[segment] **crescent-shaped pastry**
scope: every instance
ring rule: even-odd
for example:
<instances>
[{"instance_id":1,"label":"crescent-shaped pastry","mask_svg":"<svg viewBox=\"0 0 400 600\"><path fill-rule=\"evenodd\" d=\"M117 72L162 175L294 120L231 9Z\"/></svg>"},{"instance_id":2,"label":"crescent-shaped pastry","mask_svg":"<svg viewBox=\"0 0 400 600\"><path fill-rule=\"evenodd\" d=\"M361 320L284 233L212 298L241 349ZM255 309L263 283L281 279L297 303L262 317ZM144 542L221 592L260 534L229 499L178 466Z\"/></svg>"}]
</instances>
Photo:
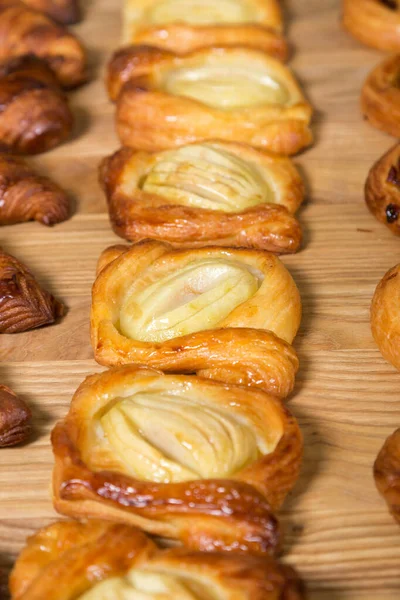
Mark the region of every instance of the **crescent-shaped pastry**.
<instances>
[{"instance_id":1,"label":"crescent-shaped pastry","mask_svg":"<svg viewBox=\"0 0 400 600\"><path fill-rule=\"evenodd\" d=\"M20 398L9 388L0 384L0 448L14 446L27 440L31 433L32 429L31 423L32 417L31 411L25 402Z\"/></svg>"},{"instance_id":2,"label":"crescent-shaped pastry","mask_svg":"<svg viewBox=\"0 0 400 600\"><path fill-rule=\"evenodd\" d=\"M343 25L353 36L365 45L382 50L395 51L400 49L400 12L398 0L343 0Z\"/></svg>"},{"instance_id":3,"label":"crescent-shaped pastry","mask_svg":"<svg viewBox=\"0 0 400 600\"><path fill-rule=\"evenodd\" d=\"M269 253L251 250L212 247L190 250L174 250L167 244L149 241L134 245L101 270L93 287L91 325L92 343L96 360L103 365L140 364L165 371L197 373L213 379L261 387L281 397L286 397L292 390L298 365L296 354L290 345L298 329L301 317L301 302L298 290L292 278L279 259Z\"/></svg>"},{"instance_id":4,"label":"crescent-shaped pastry","mask_svg":"<svg viewBox=\"0 0 400 600\"><path fill-rule=\"evenodd\" d=\"M94 520L83 524L69 521L55 523L29 538L15 565L10 578L11 600L120 600L129 598L133 600L244 600L301 600L305 598L301 582L293 569L281 565L268 555L262 557L224 553L205 553L181 549L160 550L154 543L135 527Z\"/></svg>"},{"instance_id":5,"label":"crescent-shaped pastry","mask_svg":"<svg viewBox=\"0 0 400 600\"><path fill-rule=\"evenodd\" d=\"M400 138L400 54L389 57L381 62L369 75L363 87L361 97L361 108L363 113L371 125L395 137Z\"/></svg>"},{"instance_id":6,"label":"crescent-shaped pastry","mask_svg":"<svg viewBox=\"0 0 400 600\"><path fill-rule=\"evenodd\" d=\"M185 146L173 150L156 153L137 152L128 148L123 148L103 161L100 171L100 179L107 196L111 222L116 233L122 237L134 242L149 239L164 241L179 247L199 247L211 244L261 249L279 253L292 253L298 249L301 241L301 229L299 223L290 213L296 210L304 198L304 186L300 176L289 159L266 154L242 145L214 142Z\"/></svg>"},{"instance_id":7,"label":"crescent-shaped pastry","mask_svg":"<svg viewBox=\"0 0 400 600\"><path fill-rule=\"evenodd\" d=\"M368 208L378 221L383 223L396 235L400 235L400 144L397 144L387 152L371 169L366 182L365 191L365 197Z\"/></svg>"},{"instance_id":8,"label":"crescent-shaped pastry","mask_svg":"<svg viewBox=\"0 0 400 600\"><path fill-rule=\"evenodd\" d=\"M157 536L180 540L189 547L205 550L218 549L260 552L274 551L278 540L277 524L270 511L279 508L298 478L302 455L302 439L297 423L279 400L261 391L218 383L194 376L166 375L156 371L126 365L86 379L74 396L69 413L54 429L52 439L55 462L53 486L55 508L61 513L75 518L96 517L132 523Z\"/></svg>"},{"instance_id":9,"label":"crescent-shaped pastry","mask_svg":"<svg viewBox=\"0 0 400 600\"><path fill-rule=\"evenodd\" d=\"M41 288L31 273L22 263L12 256L6 253L0 247L0 333L18 333L53 323L65 313L65 307L49 293Z\"/></svg>"},{"instance_id":10,"label":"crescent-shaped pastry","mask_svg":"<svg viewBox=\"0 0 400 600\"><path fill-rule=\"evenodd\" d=\"M400 370L400 324L399 320L400 310L400 265L397 265L388 271L377 286L372 302L371 309L371 327L374 338L384 358Z\"/></svg>"},{"instance_id":11,"label":"crescent-shaped pastry","mask_svg":"<svg viewBox=\"0 0 400 600\"><path fill-rule=\"evenodd\" d=\"M6 60L10 58L29 54L33 54L45 60L53 70L62 86L66 88L72 88L85 82L87 78L86 67L86 54L81 44L74 35L70 33L63 27L57 24L44 14L35 10L31 9L21 2L13 0L0 0L0 60Z\"/></svg>"},{"instance_id":12,"label":"crescent-shaped pastry","mask_svg":"<svg viewBox=\"0 0 400 600\"><path fill-rule=\"evenodd\" d=\"M79 3L79 0L22 0L28 6L44 13L59 23L66 25L76 24L81 18Z\"/></svg>"},{"instance_id":13,"label":"crescent-shaped pastry","mask_svg":"<svg viewBox=\"0 0 400 600\"><path fill-rule=\"evenodd\" d=\"M130 46L116 52L110 62L108 74L108 87L111 98L117 101L117 130L122 143L127 146L151 152L214 139L243 143L280 154L293 154L312 143L312 135L309 126L312 110L288 68L263 52L242 48L206 49L182 56L155 48L143 46Z\"/></svg>"},{"instance_id":14,"label":"crescent-shaped pastry","mask_svg":"<svg viewBox=\"0 0 400 600\"><path fill-rule=\"evenodd\" d=\"M282 34L282 14L277 0L204 0L191 0L187 3L180 0L124 0L124 43L144 44L159 47L181 54L185 54L206 47L244 46L262 50L282 60L287 58L288 51L286 42Z\"/></svg>"},{"instance_id":15,"label":"crescent-shaped pastry","mask_svg":"<svg viewBox=\"0 0 400 600\"><path fill-rule=\"evenodd\" d=\"M376 484L379 491L386 501L390 511L396 521L400 524L400 429L397 429L387 440L379 453L374 465L374 475Z\"/></svg>"}]
</instances>

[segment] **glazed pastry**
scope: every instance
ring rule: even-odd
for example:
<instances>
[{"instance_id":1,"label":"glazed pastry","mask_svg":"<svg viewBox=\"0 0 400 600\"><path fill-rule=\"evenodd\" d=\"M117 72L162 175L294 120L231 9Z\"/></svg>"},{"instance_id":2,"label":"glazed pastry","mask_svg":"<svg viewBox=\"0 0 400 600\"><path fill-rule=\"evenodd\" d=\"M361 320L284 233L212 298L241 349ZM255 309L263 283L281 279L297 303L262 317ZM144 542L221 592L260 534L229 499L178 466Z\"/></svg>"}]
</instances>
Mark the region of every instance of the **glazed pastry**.
<instances>
[{"instance_id":1,"label":"glazed pastry","mask_svg":"<svg viewBox=\"0 0 400 600\"><path fill-rule=\"evenodd\" d=\"M0 225L6 225L34 220L49 226L66 220L69 215L69 203L68 196L59 187L46 177L40 176L22 161L16 158L0 153Z\"/></svg>"},{"instance_id":2,"label":"glazed pastry","mask_svg":"<svg viewBox=\"0 0 400 600\"><path fill-rule=\"evenodd\" d=\"M134 245L105 267L101 258L102 269L93 287L91 326L92 343L96 360L102 365L138 364L173 372L194 372L213 379L261 387L281 397L288 395L292 390L298 363L294 350L290 345L298 329L301 316L301 300L295 283L279 259L269 253L251 250L210 247L193 250L174 250L167 244L149 241Z\"/></svg>"},{"instance_id":3,"label":"glazed pastry","mask_svg":"<svg viewBox=\"0 0 400 600\"><path fill-rule=\"evenodd\" d=\"M365 188L365 197L367 205L372 214L381 222L385 224L395 235L400 235L400 145L396 144L373 166L368 176Z\"/></svg>"},{"instance_id":4,"label":"glazed pastry","mask_svg":"<svg viewBox=\"0 0 400 600\"><path fill-rule=\"evenodd\" d=\"M0 384L0 448L14 446L26 441L30 435L32 430L31 422L32 416L30 409L24 401L20 398L9 388Z\"/></svg>"},{"instance_id":5,"label":"glazed pastry","mask_svg":"<svg viewBox=\"0 0 400 600\"><path fill-rule=\"evenodd\" d=\"M83 47L73 34L69 33L65 28L56 24L44 14L29 8L24 3L11 0L0 0L0 60L4 60L21 55L33 54L45 60L55 73L61 85L66 88L72 88L84 82L87 78L86 69L86 56Z\"/></svg>"},{"instance_id":6,"label":"glazed pastry","mask_svg":"<svg viewBox=\"0 0 400 600\"><path fill-rule=\"evenodd\" d=\"M299 248L301 237L300 225L291 214L298 208L304 197L304 185L297 171L288 159L262 153L242 145L213 142L186 146L173 150L150 154L123 148L103 161L100 171L100 179L107 196L111 221L115 232L122 237L135 242L147 239L165 241L179 247L193 247L214 244L221 246L235 246L267 250L278 253L292 253Z\"/></svg>"},{"instance_id":7,"label":"glazed pastry","mask_svg":"<svg viewBox=\"0 0 400 600\"><path fill-rule=\"evenodd\" d=\"M393 51L400 50L400 8L398 0L343 0L343 25L353 36L365 45L382 50Z\"/></svg>"},{"instance_id":8,"label":"glazed pastry","mask_svg":"<svg viewBox=\"0 0 400 600\"><path fill-rule=\"evenodd\" d=\"M124 43L146 44L185 54L206 47L243 46L250 47L264 51L282 60L287 58L287 45L282 33L282 15L277 0L207 0L194 0L184 3L180 0L124 0Z\"/></svg>"},{"instance_id":9,"label":"glazed pastry","mask_svg":"<svg viewBox=\"0 0 400 600\"><path fill-rule=\"evenodd\" d=\"M0 333L18 333L53 323L64 314L64 306L50 294L41 288L33 276L23 264L12 256L6 253L0 248Z\"/></svg>"},{"instance_id":10,"label":"glazed pastry","mask_svg":"<svg viewBox=\"0 0 400 600\"><path fill-rule=\"evenodd\" d=\"M68 25L77 23L80 19L80 13L79 0L22 0L25 4L32 8L45 13L50 17L61 24Z\"/></svg>"},{"instance_id":11,"label":"glazed pastry","mask_svg":"<svg viewBox=\"0 0 400 600\"><path fill-rule=\"evenodd\" d=\"M278 509L298 478L302 455L302 439L297 423L279 400L261 391L209 381L195 376L165 375L156 371L126 365L86 379L74 396L69 413L55 428L52 435L55 466L53 482L54 504L58 512L75 518L98 517L131 523L161 537L181 540L188 547L204 550L240 550L258 553L274 551L278 541L278 528L271 511Z\"/></svg>"},{"instance_id":12,"label":"glazed pastry","mask_svg":"<svg viewBox=\"0 0 400 600\"><path fill-rule=\"evenodd\" d=\"M400 305L400 265L397 265L388 271L378 285L373 298L371 309L371 325L374 338L384 358L400 370L400 325L399 321Z\"/></svg>"},{"instance_id":13,"label":"glazed pastry","mask_svg":"<svg viewBox=\"0 0 400 600\"><path fill-rule=\"evenodd\" d=\"M361 108L363 113L371 125L395 137L400 138L400 54L398 54L386 59L375 68L368 77L363 87L361 97Z\"/></svg>"},{"instance_id":14,"label":"glazed pastry","mask_svg":"<svg viewBox=\"0 0 400 600\"><path fill-rule=\"evenodd\" d=\"M391 513L400 525L400 429L397 429L386 441L377 458L374 465L374 475L376 484L379 491L386 501Z\"/></svg>"},{"instance_id":15,"label":"glazed pastry","mask_svg":"<svg viewBox=\"0 0 400 600\"><path fill-rule=\"evenodd\" d=\"M131 46L116 52L109 65L108 86L110 97L117 100L117 128L120 139L124 145L150 152L172 148L195 142L209 141L213 139L244 143L280 154L294 154L311 143L312 137L309 127L312 111L290 71L278 61L264 53L244 48L207 49L181 56L155 48L140 46Z\"/></svg>"},{"instance_id":16,"label":"glazed pastry","mask_svg":"<svg viewBox=\"0 0 400 600\"><path fill-rule=\"evenodd\" d=\"M228 600L303 600L302 584L291 567L282 566L270 557L238 556L226 553L210 554L181 549L159 550L155 544L135 527L93 520L83 524L70 521L58 522L40 531L30 538L17 561L10 578L11 600L90 600L130 598L152 600L207 600L213 598Z\"/></svg>"}]
</instances>

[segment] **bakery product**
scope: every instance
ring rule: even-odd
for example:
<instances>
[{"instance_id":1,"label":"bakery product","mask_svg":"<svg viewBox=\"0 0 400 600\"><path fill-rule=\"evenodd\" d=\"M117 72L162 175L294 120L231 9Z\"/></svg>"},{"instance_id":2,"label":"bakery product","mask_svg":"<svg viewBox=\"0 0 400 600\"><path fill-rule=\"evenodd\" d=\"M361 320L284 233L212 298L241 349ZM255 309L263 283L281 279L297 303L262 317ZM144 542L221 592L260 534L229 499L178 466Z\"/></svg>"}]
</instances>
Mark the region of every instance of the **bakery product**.
<instances>
[{"instance_id":1,"label":"bakery product","mask_svg":"<svg viewBox=\"0 0 400 600\"><path fill-rule=\"evenodd\" d=\"M190 250L174 250L167 244L149 241L136 244L124 252L100 272L93 287L91 322L92 343L96 359L100 364L113 365L135 363L174 372L197 372L214 379L263 387L267 390L284 397L292 390L297 366L297 358L291 344L299 326L301 315L301 302L298 290L289 273L276 257L266 252L212 247Z\"/></svg>"},{"instance_id":2,"label":"bakery product","mask_svg":"<svg viewBox=\"0 0 400 600\"><path fill-rule=\"evenodd\" d=\"M30 7L45 13L50 17L61 24L68 25L75 24L80 20L81 16L79 4L79 0L24 0L22 1Z\"/></svg>"},{"instance_id":3,"label":"bakery product","mask_svg":"<svg viewBox=\"0 0 400 600\"><path fill-rule=\"evenodd\" d=\"M343 0L343 25L354 37L364 44L381 50L394 51L400 50L400 13L398 0Z\"/></svg>"},{"instance_id":4,"label":"bakery product","mask_svg":"<svg viewBox=\"0 0 400 600\"><path fill-rule=\"evenodd\" d=\"M374 464L374 475L376 484L379 491L387 502L390 512L400 525L400 429L397 429L385 442Z\"/></svg>"},{"instance_id":5,"label":"bakery product","mask_svg":"<svg viewBox=\"0 0 400 600\"><path fill-rule=\"evenodd\" d=\"M206 600L213 593L226 600L299 600L304 598L302 586L296 574L290 567L282 566L270 557L238 556L226 553L210 554L180 549L161 550L148 538L134 527L97 521L90 521L84 524L66 521L56 523L40 531L30 538L17 561L10 578L12 600L68 600L90 600L102 598L145 598L149 600L168 598L175 600Z\"/></svg>"},{"instance_id":6,"label":"bakery product","mask_svg":"<svg viewBox=\"0 0 400 600\"><path fill-rule=\"evenodd\" d=\"M400 144L396 144L381 158L376 163L371 169L368 176L365 187L365 198L368 208L378 221L383 223L396 235L400 235Z\"/></svg>"},{"instance_id":7,"label":"bakery product","mask_svg":"<svg viewBox=\"0 0 400 600\"><path fill-rule=\"evenodd\" d=\"M377 286L372 302L371 309L371 325L374 338L383 356L398 369L400 370L400 330L399 323L400 289L400 265L397 265L388 271Z\"/></svg>"},{"instance_id":8,"label":"bakery product","mask_svg":"<svg viewBox=\"0 0 400 600\"><path fill-rule=\"evenodd\" d=\"M116 233L126 239L136 242L146 238L164 241L180 247L193 247L211 244L255 248L281 253L295 252L299 247L301 240L301 228L296 219L290 214L295 212L304 198L304 185L299 174L289 159L260 152L244 145L215 142L194 144L168 151L153 153L139 152L129 148L123 148L104 160L100 170L100 180L107 196L111 222Z\"/></svg>"},{"instance_id":9,"label":"bakery product","mask_svg":"<svg viewBox=\"0 0 400 600\"><path fill-rule=\"evenodd\" d=\"M264 53L246 48L205 49L182 56L155 48L140 46L130 46L116 52L110 62L108 73L108 88L111 98L117 101L117 130L122 144L149 152L181 146L190 143L219 139L224 141L244 143L280 154L294 154L311 143L312 137L309 127L312 110L291 73L283 64Z\"/></svg>"},{"instance_id":10,"label":"bakery product","mask_svg":"<svg viewBox=\"0 0 400 600\"><path fill-rule=\"evenodd\" d=\"M8 387L0 384L0 448L13 446L25 442L30 436L32 429L32 414L30 409L24 401L20 398Z\"/></svg>"},{"instance_id":11,"label":"bakery product","mask_svg":"<svg viewBox=\"0 0 400 600\"><path fill-rule=\"evenodd\" d=\"M98 517L134 524L153 534L167 538L178 539L190 548L248 551L259 553L275 551L278 540L278 528L271 511L278 508L298 478L302 455L302 438L296 421L279 400L260 391L210 381L196 376L166 375L156 371L126 365L86 379L74 396L69 413L53 430L52 439L55 462L53 488L55 508L61 513L75 518Z\"/></svg>"},{"instance_id":12,"label":"bakery product","mask_svg":"<svg viewBox=\"0 0 400 600\"><path fill-rule=\"evenodd\" d=\"M362 89L361 98L361 110L371 125L395 137L400 138L400 53L386 59L376 66L369 75Z\"/></svg>"}]
</instances>

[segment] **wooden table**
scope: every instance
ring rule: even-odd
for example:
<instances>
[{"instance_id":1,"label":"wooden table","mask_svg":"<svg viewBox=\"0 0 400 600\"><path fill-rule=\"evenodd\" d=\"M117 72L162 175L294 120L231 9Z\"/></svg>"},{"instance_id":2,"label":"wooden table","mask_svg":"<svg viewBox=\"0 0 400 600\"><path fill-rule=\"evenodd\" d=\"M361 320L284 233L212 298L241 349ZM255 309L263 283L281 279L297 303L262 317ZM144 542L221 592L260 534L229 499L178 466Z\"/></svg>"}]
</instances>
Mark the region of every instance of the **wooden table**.
<instances>
[{"instance_id":1,"label":"wooden table","mask_svg":"<svg viewBox=\"0 0 400 600\"><path fill-rule=\"evenodd\" d=\"M339 0L293 0L285 2L289 35L294 51L292 65L316 108L314 148L296 159L308 184L308 202L299 214L305 231L305 247L298 255L285 258L301 291L304 308L303 326L295 344L302 362L296 391L289 405L298 418L305 437L305 458L301 479L285 505L281 516L286 529L285 560L296 566L309 584L310 600L392 600L400 598L400 529L394 524L374 486L371 466L386 436L400 424L400 375L380 357L369 328L369 306L375 285L388 268L399 262L400 242L368 214L363 199L363 185L370 166L394 141L368 126L361 117L358 101L360 87L370 68L380 60L381 55L358 44L339 28ZM54 520L49 491L52 460L48 436L56 420L66 413L72 393L87 374L101 370L93 360L89 339L90 292L97 258L103 248L117 241L109 226L105 202L97 182L97 166L101 158L118 146L113 129L113 108L107 101L102 82L105 61L120 39L119 2L108 0L86 0L86 20L76 28L89 49L94 79L70 98L79 123L72 142L32 161L69 191L76 203L73 219L50 230L36 223L1 228L0 243L30 266L44 285L67 304L69 311L62 324L20 335L0 337L0 380L22 395L34 409L35 431L34 441L25 447L0 451L0 564L9 567L28 534Z\"/></svg>"}]
</instances>

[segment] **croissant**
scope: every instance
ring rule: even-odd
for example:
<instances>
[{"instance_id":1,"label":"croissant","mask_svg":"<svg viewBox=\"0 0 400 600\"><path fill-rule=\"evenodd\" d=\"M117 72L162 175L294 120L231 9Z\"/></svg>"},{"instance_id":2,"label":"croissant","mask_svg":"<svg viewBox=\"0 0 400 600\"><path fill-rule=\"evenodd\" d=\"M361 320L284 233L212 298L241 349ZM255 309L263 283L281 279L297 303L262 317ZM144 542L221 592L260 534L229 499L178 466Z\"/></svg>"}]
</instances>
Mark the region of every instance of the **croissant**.
<instances>
[{"instance_id":1,"label":"croissant","mask_svg":"<svg viewBox=\"0 0 400 600\"><path fill-rule=\"evenodd\" d=\"M391 512L396 521L400 524L400 429L397 429L386 441L383 447L379 453L374 465L374 475L376 484L379 491L386 501Z\"/></svg>"},{"instance_id":2,"label":"croissant","mask_svg":"<svg viewBox=\"0 0 400 600\"><path fill-rule=\"evenodd\" d=\"M236 555L227 553L204 553L181 549L160 550L149 538L132 526L93 520L82 524L70 521L56 522L29 538L15 565L10 578L10 588L12 600L89 600L104 598L145 598L149 600L203 600L214 598L229 600L299 600L305 598L301 583L294 570L287 566L282 566L269 556Z\"/></svg>"},{"instance_id":3,"label":"croissant","mask_svg":"<svg viewBox=\"0 0 400 600\"><path fill-rule=\"evenodd\" d=\"M312 111L290 71L283 64L264 53L246 48L205 49L183 56L159 49L143 46L130 46L116 52L110 62L108 73L108 88L111 99L117 99L117 131L124 145L150 152L215 139L231 142L247 143L252 146L281 154L294 154L311 143L312 137L309 127Z\"/></svg>"},{"instance_id":4,"label":"croissant","mask_svg":"<svg viewBox=\"0 0 400 600\"><path fill-rule=\"evenodd\" d=\"M213 142L186 146L174 150L151 154L123 148L102 162L99 179L107 195L111 221L115 232L122 237L134 242L149 238L164 241L180 247L193 247L214 244L222 246L237 246L262 249L280 253L296 252L301 242L301 229L299 223L290 213L296 210L304 198L304 185L297 171L288 159L260 153L252 148L233 144Z\"/></svg>"},{"instance_id":5,"label":"croissant","mask_svg":"<svg viewBox=\"0 0 400 600\"><path fill-rule=\"evenodd\" d=\"M384 358L400 370L400 326L399 322L400 302L400 265L397 265L388 271L378 285L373 298L371 308L371 327L374 338Z\"/></svg>"},{"instance_id":6,"label":"croissant","mask_svg":"<svg viewBox=\"0 0 400 600\"><path fill-rule=\"evenodd\" d=\"M6 253L0 248L0 333L18 333L52 323L64 314L64 306L46 291L41 288L33 276L25 266L14 257Z\"/></svg>"},{"instance_id":7,"label":"croissant","mask_svg":"<svg viewBox=\"0 0 400 600\"><path fill-rule=\"evenodd\" d=\"M287 58L288 50L286 42L282 34L282 14L277 0L218 0L193 0L184 4L178 0L124 0L124 42L146 44L185 54L206 47L241 46L250 47L264 51L282 60Z\"/></svg>"},{"instance_id":8,"label":"croissant","mask_svg":"<svg viewBox=\"0 0 400 600\"><path fill-rule=\"evenodd\" d=\"M361 107L363 113L371 125L395 137L400 137L400 89L399 85L400 63L400 54L387 58L376 67L374 69L368 77L363 87L361 97Z\"/></svg>"},{"instance_id":9,"label":"croissant","mask_svg":"<svg viewBox=\"0 0 400 600\"><path fill-rule=\"evenodd\" d=\"M70 33L63 27L55 23L44 14L29 8L24 4L15 0L0 0L0 60L5 60L17 56L33 54L45 60L53 70L62 86L66 88L72 88L86 81L87 77L86 68L86 57L85 52L81 44L74 35Z\"/></svg>"},{"instance_id":10,"label":"croissant","mask_svg":"<svg viewBox=\"0 0 400 600\"><path fill-rule=\"evenodd\" d=\"M116 258L114 250L110 253L115 259L107 267L101 257L101 269L93 288L91 322L92 343L96 360L103 365L139 364L171 372L194 372L216 380L260 387L281 397L285 397L292 391L298 362L295 352L290 345L298 329L301 317L301 299L295 283L279 259L269 253L251 250L212 247L190 250L173 250L168 244L148 241L136 244L126 251L119 250L120 256Z\"/></svg>"},{"instance_id":11,"label":"croissant","mask_svg":"<svg viewBox=\"0 0 400 600\"><path fill-rule=\"evenodd\" d=\"M400 17L399 6L397 0L343 0L343 25L354 37L364 44L382 50L395 51L400 49Z\"/></svg>"},{"instance_id":12,"label":"croissant","mask_svg":"<svg viewBox=\"0 0 400 600\"><path fill-rule=\"evenodd\" d=\"M387 152L371 169L366 182L365 191L365 197L367 205L369 209L376 219L383 223L396 235L400 235L400 224L399 220L400 212L400 144L397 144Z\"/></svg>"},{"instance_id":13,"label":"croissant","mask_svg":"<svg viewBox=\"0 0 400 600\"><path fill-rule=\"evenodd\" d=\"M69 25L77 23L81 17L79 4L79 0L22 0L25 4L32 8L47 14L49 17L62 24Z\"/></svg>"},{"instance_id":14,"label":"croissant","mask_svg":"<svg viewBox=\"0 0 400 600\"><path fill-rule=\"evenodd\" d=\"M16 158L0 153L0 225L6 225L34 220L49 226L66 220L69 215L69 203L68 196L59 187L46 177L40 176L23 162Z\"/></svg>"},{"instance_id":15,"label":"croissant","mask_svg":"<svg viewBox=\"0 0 400 600\"><path fill-rule=\"evenodd\" d=\"M20 398L9 388L0 384L0 448L14 446L27 440L31 433L32 428L31 423L32 414L26 403Z\"/></svg>"},{"instance_id":16,"label":"croissant","mask_svg":"<svg viewBox=\"0 0 400 600\"><path fill-rule=\"evenodd\" d=\"M52 439L55 462L53 485L55 509L61 513L75 518L98 517L131 523L159 536L180 540L189 547L203 550L218 549L260 552L275 550L279 538L276 520L270 512L279 507L298 478L302 455L302 439L297 423L278 399L259 391L214 382L194 376L166 375L156 371L126 365L86 379L74 396L69 413L53 430Z\"/></svg>"}]
</instances>

